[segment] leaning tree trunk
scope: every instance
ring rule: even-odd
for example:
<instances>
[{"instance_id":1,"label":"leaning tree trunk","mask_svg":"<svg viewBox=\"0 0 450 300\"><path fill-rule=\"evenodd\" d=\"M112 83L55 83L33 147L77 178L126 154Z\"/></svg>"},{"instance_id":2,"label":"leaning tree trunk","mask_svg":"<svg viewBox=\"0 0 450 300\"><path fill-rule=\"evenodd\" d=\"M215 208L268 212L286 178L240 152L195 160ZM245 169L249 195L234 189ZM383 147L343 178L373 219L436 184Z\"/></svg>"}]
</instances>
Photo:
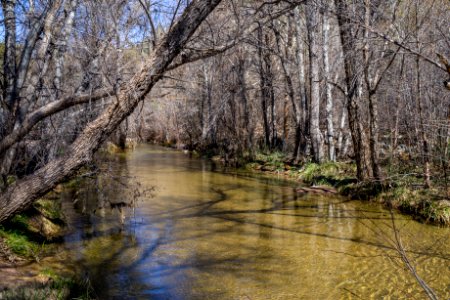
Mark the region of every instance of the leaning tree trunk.
<instances>
[{"instance_id":1,"label":"leaning tree trunk","mask_svg":"<svg viewBox=\"0 0 450 300\"><path fill-rule=\"evenodd\" d=\"M43 195L65 179L72 175L82 166L91 160L94 153L99 147L126 117L130 115L138 104L148 94L155 84L159 81L170 64L183 48L201 23L221 1L217 0L198 0L192 2L185 10L176 23L158 45L155 51L150 57L147 64L125 84L118 90L117 99L96 119L87 125L83 131L68 150L67 154L56 160L47 164L33 174L22 179L11 185L0 197L0 222L4 221L19 212L25 209L39 197Z\"/></svg>"},{"instance_id":2,"label":"leaning tree trunk","mask_svg":"<svg viewBox=\"0 0 450 300\"><path fill-rule=\"evenodd\" d=\"M27 103L21 100L21 91L25 84L25 80L27 76L35 47L47 21L53 17L49 13L53 7L58 5L57 1L45 5L43 10L39 17L31 24L25 39L26 42L18 46L16 39L16 21L15 10L18 2L14 0L2 0L1 2L5 20L5 40L4 65L4 73L5 83L2 108L5 113L4 120L1 124L0 137L5 137L15 130L19 130L22 126L23 115L25 112ZM0 172L3 178L10 174L16 156L17 146L10 148L8 152L0 157Z\"/></svg>"}]
</instances>

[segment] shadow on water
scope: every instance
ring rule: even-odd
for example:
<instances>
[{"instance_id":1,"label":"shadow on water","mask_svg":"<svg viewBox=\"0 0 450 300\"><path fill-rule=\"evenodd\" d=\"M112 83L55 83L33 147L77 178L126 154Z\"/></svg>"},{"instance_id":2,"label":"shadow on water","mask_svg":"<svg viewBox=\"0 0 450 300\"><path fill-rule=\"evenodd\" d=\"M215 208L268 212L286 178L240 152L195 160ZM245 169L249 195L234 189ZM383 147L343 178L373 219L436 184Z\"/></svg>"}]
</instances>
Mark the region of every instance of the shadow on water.
<instances>
[{"instance_id":1,"label":"shadow on water","mask_svg":"<svg viewBox=\"0 0 450 300\"><path fill-rule=\"evenodd\" d=\"M319 224L327 223L329 218L343 219L355 219L360 221L375 220L384 220L386 223L391 222L391 217L388 212L384 211L361 209L350 209L338 208L341 204L354 201L344 200L332 204L334 210L337 214L331 216L325 213L306 214L294 213L288 213L292 211L327 209L331 206L329 205L312 204L308 205L298 205L296 196L293 200L273 202L271 207L261 209L239 210L229 210L215 209L214 205L228 200L226 195L222 190L216 189L214 191L220 194L219 200L212 200L203 202L194 206L190 206L179 208L175 210L163 212L159 215L168 215L185 210L197 209L196 211L188 214L177 214L174 218L215 218L228 221L239 224L248 224L260 227L284 231L297 234L308 235L330 239L334 239L342 241L362 244L383 249L396 250L394 246L379 242L377 243L359 238L348 238L326 234L302 230L300 229L317 226ZM278 226L274 224L254 221L248 215L271 214L283 216L297 217L302 220L310 218L315 219L315 222L305 225L296 226L295 228ZM448 260L450 260L450 253L425 252L409 251L411 253ZM211 234L217 234L214 230Z\"/></svg>"},{"instance_id":2,"label":"shadow on water","mask_svg":"<svg viewBox=\"0 0 450 300\"><path fill-rule=\"evenodd\" d=\"M259 299L287 293L285 298L295 298L315 293L316 297L349 295L369 296L357 283L360 277L373 277L374 268L380 268L378 273L397 274L391 260L397 257L395 250L389 239L390 213L375 206L363 205L340 198L327 198L297 194L291 183L282 183L229 171L225 174L206 161L187 158L179 153L165 150L149 151L144 147L126 161L116 162L108 175L102 175L84 186L77 194L68 196L68 203L76 200L75 209L71 214L74 230L66 238L66 248L75 256L75 263L90 283L99 299L232 299ZM409 252L417 261L436 261L435 264L444 264L450 261L446 233L433 241L433 246L410 247ZM389 258L385 266L367 263L379 257ZM332 267L340 269L348 279L324 271ZM396 221L404 227L411 226L411 221L397 215ZM371 296L382 291L375 284L369 288ZM362 268L364 272L354 279L355 273L351 268ZM154 186L156 190L152 196L142 191ZM316 276L322 276L323 283L317 286ZM302 284L290 283L296 277ZM414 281L401 278L408 284ZM348 285L335 288L343 282ZM394 285L389 291L396 291ZM110 203L120 203L117 207Z\"/></svg>"}]
</instances>

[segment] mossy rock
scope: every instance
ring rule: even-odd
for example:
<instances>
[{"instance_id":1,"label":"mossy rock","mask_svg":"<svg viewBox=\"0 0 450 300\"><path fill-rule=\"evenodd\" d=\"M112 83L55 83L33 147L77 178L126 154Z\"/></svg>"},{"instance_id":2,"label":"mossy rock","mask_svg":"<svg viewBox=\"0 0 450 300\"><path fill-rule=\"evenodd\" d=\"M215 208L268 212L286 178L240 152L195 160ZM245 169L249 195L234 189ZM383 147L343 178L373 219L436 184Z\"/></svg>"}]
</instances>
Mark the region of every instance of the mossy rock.
<instances>
[{"instance_id":1,"label":"mossy rock","mask_svg":"<svg viewBox=\"0 0 450 300\"><path fill-rule=\"evenodd\" d=\"M46 198L44 199L40 199L34 203L32 207L23 213L15 216L8 222L7 227L10 228L20 230L24 235L28 235L33 239L40 241L52 241L60 239L64 236L66 229L66 222L64 214L62 212L61 203L56 200L51 200Z\"/></svg>"},{"instance_id":2,"label":"mossy rock","mask_svg":"<svg viewBox=\"0 0 450 300\"><path fill-rule=\"evenodd\" d=\"M248 170L252 170L261 171L263 165L260 164L256 162L249 162L251 163L246 163L244 167L244 169Z\"/></svg>"},{"instance_id":3,"label":"mossy rock","mask_svg":"<svg viewBox=\"0 0 450 300\"><path fill-rule=\"evenodd\" d=\"M48 241L51 241L62 238L64 236L66 227L64 225L58 224L49 219L43 215L37 214L30 218L27 225L28 225L27 229L32 233L41 237Z\"/></svg>"},{"instance_id":4,"label":"mossy rock","mask_svg":"<svg viewBox=\"0 0 450 300\"><path fill-rule=\"evenodd\" d=\"M62 212L62 209L61 204L59 201L51 200L47 198L43 199L40 199L36 201L33 205L34 208L41 214L50 220L51 220L56 223L61 224L65 224L65 218Z\"/></svg>"},{"instance_id":5,"label":"mossy rock","mask_svg":"<svg viewBox=\"0 0 450 300\"><path fill-rule=\"evenodd\" d=\"M8 228L13 228L19 230L23 234L30 237L35 240L42 241L53 241L61 238L64 236L66 227L64 224L55 222L50 219L39 213L36 213L32 215L24 215L26 214L16 215L7 225Z\"/></svg>"}]
</instances>

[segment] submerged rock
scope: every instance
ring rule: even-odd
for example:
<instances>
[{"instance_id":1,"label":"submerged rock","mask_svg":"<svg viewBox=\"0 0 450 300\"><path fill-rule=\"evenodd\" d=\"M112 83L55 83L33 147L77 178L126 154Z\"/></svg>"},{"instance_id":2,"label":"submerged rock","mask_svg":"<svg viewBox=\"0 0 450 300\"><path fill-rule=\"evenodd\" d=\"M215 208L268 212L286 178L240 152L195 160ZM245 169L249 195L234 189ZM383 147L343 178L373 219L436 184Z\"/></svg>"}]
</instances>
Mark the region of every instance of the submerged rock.
<instances>
[{"instance_id":1,"label":"submerged rock","mask_svg":"<svg viewBox=\"0 0 450 300\"><path fill-rule=\"evenodd\" d=\"M65 224L65 217L63 214L61 205L60 201L56 200L52 200L47 198L45 199L40 199L33 204L34 209L38 212L43 216L57 224Z\"/></svg>"}]
</instances>

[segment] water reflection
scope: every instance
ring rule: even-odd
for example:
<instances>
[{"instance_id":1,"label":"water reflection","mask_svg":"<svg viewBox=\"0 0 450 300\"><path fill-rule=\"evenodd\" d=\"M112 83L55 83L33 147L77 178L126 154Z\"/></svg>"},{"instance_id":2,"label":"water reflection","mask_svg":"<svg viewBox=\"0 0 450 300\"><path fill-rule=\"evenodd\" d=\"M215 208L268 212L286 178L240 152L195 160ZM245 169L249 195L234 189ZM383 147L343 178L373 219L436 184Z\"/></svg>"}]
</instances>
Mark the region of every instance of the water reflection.
<instances>
[{"instance_id":1,"label":"water reflection","mask_svg":"<svg viewBox=\"0 0 450 300\"><path fill-rule=\"evenodd\" d=\"M66 246L93 286L98 298L107 299L322 299L369 297L423 298L424 294L400 261L392 243L391 218L390 213L376 206L334 198L296 193L294 186L290 183L214 168L208 161L190 158L181 153L153 147L143 146L124 158L107 164L110 173L85 186L77 195L68 195L69 200L78 199L71 223L75 230L66 237ZM450 262L449 229L422 225L403 216L395 215L405 246L419 273L442 298L450 297ZM155 187L151 194L144 192Z\"/></svg>"}]
</instances>

